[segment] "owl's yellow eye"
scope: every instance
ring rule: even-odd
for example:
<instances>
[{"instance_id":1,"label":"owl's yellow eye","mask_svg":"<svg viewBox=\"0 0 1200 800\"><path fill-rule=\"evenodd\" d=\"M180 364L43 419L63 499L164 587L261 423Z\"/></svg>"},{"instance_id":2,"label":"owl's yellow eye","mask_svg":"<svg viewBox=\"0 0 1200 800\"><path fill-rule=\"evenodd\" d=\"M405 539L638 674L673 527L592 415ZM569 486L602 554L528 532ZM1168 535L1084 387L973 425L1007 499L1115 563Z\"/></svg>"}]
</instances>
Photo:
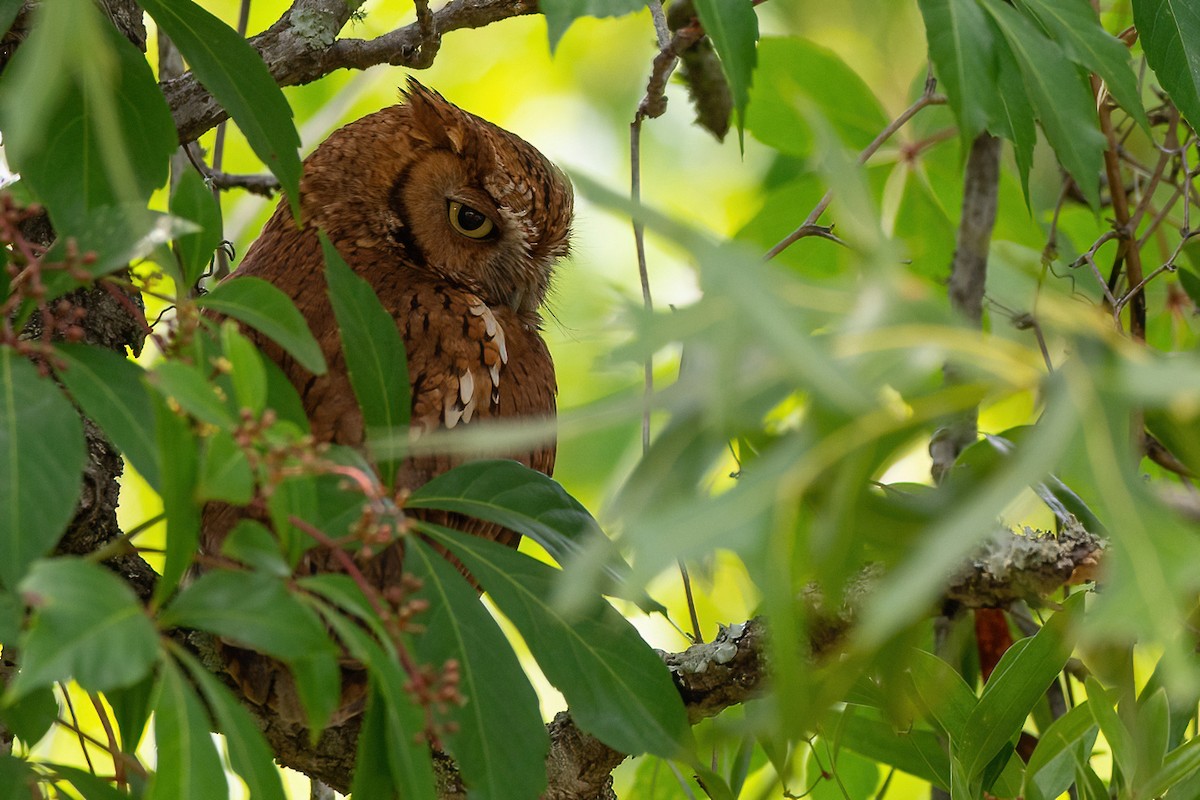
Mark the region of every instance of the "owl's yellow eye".
<instances>
[{"instance_id":1,"label":"owl's yellow eye","mask_svg":"<svg viewBox=\"0 0 1200 800\"><path fill-rule=\"evenodd\" d=\"M487 216L475 209L460 202L451 200L448 204L448 213L449 221L453 229L463 235L473 239L483 239L494 231L494 224Z\"/></svg>"}]
</instances>

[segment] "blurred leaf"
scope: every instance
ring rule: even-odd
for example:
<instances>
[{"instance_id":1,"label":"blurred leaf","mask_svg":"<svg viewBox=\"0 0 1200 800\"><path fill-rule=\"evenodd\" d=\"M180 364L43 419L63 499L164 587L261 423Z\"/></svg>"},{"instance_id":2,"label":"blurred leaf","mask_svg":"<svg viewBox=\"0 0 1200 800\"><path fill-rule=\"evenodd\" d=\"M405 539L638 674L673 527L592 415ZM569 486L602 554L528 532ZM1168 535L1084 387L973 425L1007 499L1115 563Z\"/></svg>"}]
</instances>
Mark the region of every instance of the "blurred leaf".
<instances>
[{"instance_id":1,"label":"blurred leaf","mask_svg":"<svg viewBox=\"0 0 1200 800\"><path fill-rule=\"evenodd\" d=\"M538 699L506 639L464 578L447 560L413 537L406 542L405 568L423 582L417 596L428 600L430 609L419 618L426 630L412 644L419 661L443 670L448 660L457 662L460 677L458 687L466 704L450 709L449 718L458 723L458 731L445 734L444 743L459 765L464 781L482 798L538 797L546 787L545 757L550 743L538 709Z\"/></svg>"},{"instance_id":2,"label":"blurred leaf","mask_svg":"<svg viewBox=\"0 0 1200 800\"><path fill-rule=\"evenodd\" d=\"M1200 307L1200 278L1193 269L1182 267L1178 269L1177 273L1180 284L1189 298L1192 302L1194 306Z\"/></svg>"},{"instance_id":3,"label":"blurred leaf","mask_svg":"<svg viewBox=\"0 0 1200 800\"><path fill-rule=\"evenodd\" d=\"M158 650L158 633L128 585L108 569L74 557L61 557L37 562L20 585L20 592L26 603L34 608L31 624L21 643L21 671L8 689L7 700L17 699L36 688L72 678L88 691L99 691L128 686L145 676L154 663Z\"/></svg>"},{"instance_id":4,"label":"blurred leaf","mask_svg":"<svg viewBox=\"0 0 1200 800\"><path fill-rule=\"evenodd\" d=\"M227 320L221 324L220 334L223 356L229 361L232 368L230 375L237 405L241 409L248 409L256 414L261 413L265 406L268 393L267 377L258 349L245 337L238 332L236 323Z\"/></svg>"},{"instance_id":5,"label":"blurred leaf","mask_svg":"<svg viewBox=\"0 0 1200 800\"><path fill-rule=\"evenodd\" d=\"M182 409L202 422L230 432L236 425L235 417L229 407L228 398L223 397L220 389L200 369L211 370L207 365L200 367L187 364L182 361L171 361L163 360L156 364L155 368L147 374L150 385L157 389L164 398L175 401Z\"/></svg>"},{"instance_id":6,"label":"blurred leaf","mask_svg":"<svg viewBox=\"0 0 1200 800\"><path fill-rule=\"evenodd\" d=\"M229 433L221 430L205 438L200 463L200 469L195 495L197 501L219 500L235 505L246 505L254 496L254 478L248 458Z\"/></svg>"},{"instance_id":7,"label":"blurred leaf","mask_svg":"<svg viewBox=\"0 0 1200 800\"><path fill-rule=\"evenodd\" d=\"M739 121L739 131L744 123L746 106L749 99L749 90L756 64L756 47L759 35L757 15L751 2L720 0L693 0L695 9L708 37L712 40L729 83Z\"/></svg>"},{"instance_id":8,"label":"blurred leaf","mask_svg":"<svg viewBox=\"0 0 1200 800\"><path fill-rule=\"evenodd\" d=\"M1146 797L1156 797L1173 788L1172 794L1179 792L1178 796L1183 797L1190 796L1189 792L1193 787L1185 787L1180 784L1187 778L1195 779L1196 771L1200 769L1200 737L1193 737L1167 754L1160 769L1149 777L1143 787L1138 790L1144 789Z\"/></svg>"},{"instance_id":9,"label":"blurred leaf","mask_svg":"<svg viewBox=\"0 0 1200 800\"><path fill-rule=\"evenodd\" d=\"M74 513L86 460L82 425L77 412L51 379L42 377L29 361L9 347L0 346L0 476L0 583L12 590L32 562L54 547Z\"/></svg>"},{"instance_id":10,"label":"blurred leaf","mask_svg":"<svg viewBox=\"0 0 1200 800\"><path fill-rule=\"evenodd\" d=\"M215 800L229 796L224 771L210 732L209 717L193 686L175 663L169 659L163 659L161 667L157 697L155 703L155 738L157 749L157 771L152 777L146 795L146 800Z\"/></svg>"},{"instance_id":11,"label":"blurred leaf","mask_svg":"<svg viewBox=\"0 0 1200 800\"><path fill-rule=\"evenodd\" d=\"M14 594L0 588L0 645L15 642L18 638L24 614L24 606Z\"/></svg>"},{"instance_id":12,"label":"blurred leaf","mask_svg":"<svg viewBox=\"0 0 1200 800\"><path fill-rule=\"evenodd\" d=\"M197 306L215 311L236 319L259 331L280 346L302 366L315 375L324 375L326 368L324 357L305 320L290 299L281 290L264 280L251 276L238 276L223 281L206 294L196 299Z\"/></svg>"},{"instance_id":13,"label":"blurred leaf","mask_svg":"<svg viewBox=\"0 0 1200 800\"><path fill-rule=\"evenodd\" d=\"M550 50L553 53L565 32L576 19L586 16L599 17L620 16L646 8L646 0L541 0L538 7L546 19Z\"/></svg>"},{"instance_id":14,"label":"blurred leaf","mask_svg":"<svg viewBox=\"0 0 1200 800\"><path fill-rule=\"evenodd\" d=\"M34 794L35 774L26 760L17 758L8 753L0 753L0 800L28 800L32 797L38 797Z\"/></svg>"},{"instance_id":15,"label":"blurred leaf","mask_svg":"<svg viewBox=\"0 0 1200 800\"><path fill-rule=\"evenodd\" d=\"M131 753L135 752L144 734L148 723L157 682L157 675L153 671L143 678L130 686L107 690L104 695L112 711L113 718L118 727L122 752Z\"/></svg>"},{"instance_id":16,"label":"blurred leaf","mask_svg":"<svg viewBox=\"0 0 1200 800\"><path fill-rule=\"evenodd\" d=\"M351 270L324 233L320 235L325 258L330 301L336 318L351 385L363 417L368 448L378 463L384 484L389 487L393 485L402 453L384 453L376 446L378 442L407 441L412 404L405 348L395 320L390 312L383 308L370 284Z\"/></svg>"},{"instance_id":17,"label":"blurred leaf","mask_svg":"<svg viewBox=\"0 0 1200 800\"><path fill-rule=\"evenodd\" d=\"M161 614L159 622L163 628L180 627L203 630L285 662L292 672L298 693L308 715L309 730L319 733L338 702L340 674L336 662L336 650L317 617L288 591L282 580L256 572L219 570L205 573L179 593Z\"/></svg>"},{"instance_id":18,"label":"blurred leaf","mask_svg":"<svg viewBox=\"0 0 1200 800\"><path fill-rule=\"evenodd\" d=\"M551 603L557 581L561 580L561 572L502 545L438 526L421 524L421 529L452 552L484 588L500 610L516 627L549 681L563 693L576 724L618 751L635 755L648 752L667 758L686 760L693 744L687 717L676 688L660 656L645 643L631 624L600 597L594 595L583 609L566 616Z\"/></svg>"},{"instance_id":19,"label":"blurred leaf","mask_svg":"<svg viewBox=\"0 0 1200 800\"><path fill-rule=\"evenodd\" d=\"M195 496L196 487L199 477L199 459L197 442L188 422L170 409L165 400L156 396L154 401L157 445L159 453L170 454L170 458L161 460L161 495L167 530L165 561L162 574L155 587L154 602L157 606L171 596L195 557L199 547L201 512Z\"/></svg>"},{"instance_id":20,"label":"blurred leaf","mask_svg":"<svg viewBox=\"0 0 1200 800\"><path fill-rule=\"evenodd\" d=\"M4 129L6 156L47 207L60 234L75 234L92 209L128 203L144 207L151 192L165 182L169 158L178 143L172 117L145 57L100 14L95 5L84 0L63 0L39 7L31 37L18 48L6 70L0 94L0 128ZM88 53L86 63L78 55Z\"/></svg>"},{"instance_id":21,"label":"blurred leaf","mask_svg":"<svg viewBox=\"0 0 1200 800\"><path fill-rule=\"evenodd\" d=\"M1146 58L1162 86L1194 130L1200 127L1200 41L1200 18L1193 3L1188 0L1134 0L1132 4L1134 20Z\"/></svg>"},{"instance_id":22,"label":"blurred leaf","mask_svg":"<svg viewBox=\"0 0 1200 800\"><path fill-rule=\"evenodd\" d=\"M831 715L831 726L836 723L840 745L871 759L894 767L945 789L950 787L950 773L949 758L940 739L931 730L915 728L899 732L890 724L875 717L863 707L847 706Z\"/></svg>"},{"instance_id":23,"label":"blurred leaf","mask_svg":"<svg viewBox=\"0 0 1200 800\"><path fill-rule=\"evenodd\" d=\"M212 190L194 169L185 169L179 177L170 199L170 211L173 216L191 221L199 228L196 232L177 237L175 241L182 271L176 278L179 291L183 291L195 286L222 240L222 222L221 211Z\"/></svg>"},{"instance_id":24,"label":"blurred leaf","mask_svg":"<svg viewBox=\"0 0 1200 800\"><path fill-rule=\"evenodd\" d=\"M0 30L7 31L11 28L24 3L24 0L0 0Z\"/></svg>"},{"instance_id":25,"label":"blurred leaf","mask_svg":"<svg viewBox=\"0 0 1200 800\"><path fill-rule=\"evenodd\" d=\"M1149 132L1150 124L1145 112L1127 46L1102 28L1095 10L1087 0L1021 0L1020 5L1031 12L1053 35L1062 46L1067 57L1101 77L1115 99L1138 123L1144 131Z\"/></svg>"},{"instance_id":26,"label":"blurred leaf","mask_svg":"<svg viewBox=\"0 0 1200 800\"><path fill-rule=\"evenodd\" d=\"M970 142L997 117L995 77L993 62L994 35L977 0L918 0L925 26L930 56L959 124L963 142Z\"/></svg>"},{"instance_id":27,"label":"blurred leaf","mask_svg":"<svg viewBox=\"0 0 1200 800\"><path fill-rule=\"evenodd\" d=\"M37 744L45 735L58 717L59 708L53 687L48 685L36 689L25 694L13 702L0 705L0 722L29 748Z\"/></svg>"},{"instance_id":28,"label":"blurred leaf","mask_svg":"<svg viewBox=\"0 0 1200 800\"><path fill-rule=\"evenodd\" d=\"M1071 175L1092 208L1099 208L1099 177L1106 140L1098 128L1094 99L1083 75L1067 58L1059 44L1048 38L1028 19L1000 0L982 0L983 5L1015 56L1031 101L1046 137L1064 168Z\"/></svg>"},{"instance_id":29,"label":"blurred leaf","mask_svg":"<svg viewBox=\"0 0 1200 800\"><path fill-rule=\"evenodd\" d=\"M265 525L255 520L242 518L234 526L226 536L221 546L221 554L245 564L253 569L261 571L277 578L285 579L291 576L291 570L281 554L279 543Z\"/></svg>"},{"instance_id":30,"label":"blurred leaf","mask_svg":"<svg viewBox=\"0 0 1200 800\"><path fill-rule=\"evenodd\" d=\"M1037 745L1026 767L1025 784L1026 797L1035 798L1034 791L1046 800L1053 800L1065 792L1073 781L1075 760L1078 754L1089 755L1095 738L1097 726L1086 701L1070 710L1039 734Z\"/></svg>"},{"instance_id":31,"label":"blurred leaf","mask_svg":"<svg viewBox=\"0 0 1200 800\"><path fill-rule=\"evenodd\" d=\"M250 146L267 167L279 180L288 197L294 215L299 219L299 188L301 165L298 153L300 139L292 120L292 111L285 97L257 51L231 28L209 12L189 0L145 0L141 4L160 28L168 34L186 60L197 80L212 94L238 125Z\"/></svg>"},{"instance_id":32,"label":"blurred leaf","mask_svg":"<svg viewBox=\"0 0 1200 800\"><path fill-rule=\"evenodd\" d=\"M59 779L65 779L76 789L85 800L127 800L131 795L127 792L120 791L107 780L89 772L62 764L46 764ZM67 796L65 792L60 792L60 796Z\"/></svg>"},{"instance_id":33,"label":"blurred leaf","mask_svg":"<svg viewBox=\"0 0 1200 800\"><path fill-rule=\"evenodd\" d=\"M185 650L178 648L175 653L181 660L192 680L199 688L206 706L212 713L219 731L223 734L230 765L246 784L249 796L255 800L286 800L279 770L275 766L273 753L254 720L227 687Z\"/></svg>"},{"instance_id":34,"label":"blurred leaf","mask_svg":"<svg viewBox=\"0 0 1200 800\"><path fill-rule=\"evenodd\" d=\"M66 362L67 368L56 373L86 415L97 423L150 486L157 491L161 490L159 455L153 429L147 422L153 418L153 404L144 379L144 369L121 354L94 346L62 344L56 346L57 355Z\"/></svg>"}]
</instances>

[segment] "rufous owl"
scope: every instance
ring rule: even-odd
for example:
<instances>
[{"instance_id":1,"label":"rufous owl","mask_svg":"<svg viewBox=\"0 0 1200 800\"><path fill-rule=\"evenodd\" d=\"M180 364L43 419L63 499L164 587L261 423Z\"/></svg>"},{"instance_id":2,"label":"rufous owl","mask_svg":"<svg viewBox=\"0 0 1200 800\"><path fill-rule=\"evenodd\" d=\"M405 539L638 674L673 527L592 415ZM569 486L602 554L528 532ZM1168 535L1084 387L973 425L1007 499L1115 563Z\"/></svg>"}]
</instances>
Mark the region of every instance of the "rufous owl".
<instances>
[{"instance_id":1,"label":"rufous owl","mask_svg":"<svg viewBox=\"0 0 1200 800\"><path fill-rule=\"evenodd\" d=\"M248 275L266 279L284 291L303 314L327 361L328 372L314 377L276 345L253 331L246 332L281 368L300 395L317 443L363 446L364 426L350 383L336 323L327 294L324 259L317 231L324 231L350 267L371 284L383 306L392 313L406 348L412 396L412 434L467 425L489 418L554 417L556 385L552 360L542 336L539 309L547 294L555 264L567 254L573 203L571 185L564 174L524 140L452 104L412 79L401 102L335 130L305 161L300 190L301 224L298 228L286 201L282 201L229 280ZM280 667L248 654L230 670L250 702L265 706L289 705L273 684ZM412 490L456 465L462 456L423 454L410 456L401 466L396 486ZM204 514L201 551L214 554L243 510L211 503ZM520 536L497 525L442 515L436 521L515 546ZM508 455L549 476L554 465L555 447L553 441ZM379 555L369 574L381 584L400 579L400 549ZM334 559L310 558L309 569L339 569Z\"/></svg>"}]
</instances>

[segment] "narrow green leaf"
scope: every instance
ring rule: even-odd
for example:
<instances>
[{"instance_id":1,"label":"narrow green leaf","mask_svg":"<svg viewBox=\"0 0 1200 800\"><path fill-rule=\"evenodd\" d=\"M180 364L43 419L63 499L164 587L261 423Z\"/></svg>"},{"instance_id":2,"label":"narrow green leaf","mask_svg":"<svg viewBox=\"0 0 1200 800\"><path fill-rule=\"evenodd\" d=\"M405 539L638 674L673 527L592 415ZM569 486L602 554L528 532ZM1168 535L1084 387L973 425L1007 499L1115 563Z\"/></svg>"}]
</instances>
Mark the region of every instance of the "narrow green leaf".
<instances>
[{"instance_id":1,"label":"narrow green leaf","mask_svg":"<svg viewBox=\"0 0 1200 800\"><path fill-rule=\"evenodd\" d=\"M1200 128L1200 10L1192 0L1133 0L1134 19L1146 58L1162 85L1194 130Z\"/></svg>"},{"instance_id":2,"label":"narrow green leaf","mask_svg":"<svg viewBox=\"0 0 1200 800\"><path fill-rule=\"evenodd\" d=\"M694 8L719 57L733 96L740 132L744 123L745 111L749 96L749 91L756 63L756 49L759 33L757 16L750 0L694 0Z\"/></svg>"},{"instance_id":3,"label":"narrow green leaf","mask_svg":"<svg viewBox=\"0 0 1200 800\"><path fill-rule=\"evenodd\" d=\"M1101 77L1116 100L1138 123L1148 133L1150 129L1128 49L1121 41L1104 30L1091 4L1086 0L1021 0L1021 4L1046 26L1062 46L1067 57Z\"/></svg>"},{"instance_id":4,"label":"narrow green leaf","mask_svg":"<svg viewBox=\"0 0 1200 800\"><path fill-rule=\"evenodd\" d=\"M1143 785L1146 777L1157 773L1162 769L1167 752L1170 727L1170 711L1165 687L1160 687L1155 691L1151 692L1148 697L1143 697L1137 705L1136 717L1137 771L1132 777L1135 785Z\"/></svg>"},{"instance_id":5,"label":"narrow green leaf","mask_svg":"<svg viewBox=\"0 0 1200 800\"><path fill-rule=\"evenodd\" d=\"M1140 788L1146 797L1156 797L1177 786L1184 779L1195 775L1200 768L1200 737L1193 737L1167 754L1160 769L1151 775Z\"/></svg>"},{"instance_id":6,"label":"narrow green leaf","mask_svg":"<svg viewBox=\"0 0 1200 800\"><path fill-rule=\"evenodd\" d=\"M551 603L561 572L502 545L438 526L422 524L421 529L454 553L520 633L549 681L563 693L576 723L618 751L636 755L647 751L666 758L686 761L692 745L691 732L679 694L661 658L643 640L631 624L598 595L568 617Z\"/></svg>"},{"instance_id":7,"label":"narrow green leaf","mask_svg":"<svg viewBox=\"0 0 1200 800\"><path fill-rule=\"evenodd\" d=\"M145 0L141 4L160 28L167 33L186 59L193 73L229 113L256 154L279 180L288 196L294 215L299 219L299 183L302 169L298 153L300 139L293 123L291 108L258 52L229 26L190 0Z\"/></svg>"},{"instance_id":8,"label":"narrow green leaf","mask_svg":"<svg viewBox=\"0 0 1200 800\"><path fill-rule=\"evenodd\" d=\"M236 425L236 419L229 406L228 398L221 396L219 388L200 370L210 368L192 366L179 361L160 361L147 376L150 384L165 398L173 400L187 412L201 421L227 431L232 430Z\"/></svg>"},{"instance_id":9,"label":"narrow green leaf","mask_svg":"<svg viewBox=\"0 0 1200 800\"><path fill-rule=\"evenodd\" d=\"M286 294L268 282L252 276L240 277L236 275L224 281L196 300L197 305L237 319L262 333L284 349L304 367L315 375L323 375L326 369L324 357L304 318Z\"/></svg>"},{"instance_id":10,"label":"narrow green leaf","mask_svg":"<svg viewBox=\"0 0 1200 800\"><path fill-rule=\"evenodd\" d=\"M962 141L971 142L997 116L994 101L996 95L993 62L993 34L976 0L918 0L925 26L930 56L959 124Z\"/></svg>"},{"instance_id":11,"label":"narrow green leaf","mask_svg":"<svg viewBox=\"0 0 1200 800\"><path fill-rule=\"evenodd\" d=\"M553 53L564 33L576 19L587 16L598 17L606 17L621 16L645 8L647 0L542 0L537 7L545 16L551 53Z\"/></svg>"},{"instance_id":12,"label":"narrow green leaf","mask_svg":"<svg viewBox=\"0 0 1200 800\"><path fill-rule=\"evenodd\" d=\"M1136 743L1132 734L1118 715L1111 702L1109 695L1095 678L1088 677L1085 683L1088 697L1088 703L1093 715L1112 751L1114 761L1120 768L1123 774L1128 777L1135 774L1137 763L1137 754Z\"/></svg>"},{"instance_id":13,"label":"narrow green leaf","mask_svg":"<svg viewBox=\"0 0 1200 800\"><path fill-rule=\"evenodd\" d=\"M397 800L403 796L398 791L389 766L389 741L387 720L388 714L387 701L382 698L378 689L369 686L365 711L358 738L354 771L351 788L351 796L377 798L384 800Z\"/></svg>"},{"instance_id":14,"label":"narrow green leaf","mask_svg":"<svg viewBox=\"0 0 1200 800\"><path fill-rule=\"evenodd\" d=\"M199 473L198 445L188 421L172 411L164 400L156 396L154 403L158 451L171 456L161 461L161 494L167 529L166 551L163 572L155 588L154 603L159 604L172 595L178 583L192 563L198 550L201 519L200 507L196 499L196 489Z\"/></svg>"},{"instance_id":15,"label":"narrow green leaf","mask_svg":"<svg viewBox=\"0 0 1200 800\"><path fill-rule=\"evenodd\" d=\"M237 404L240 409L248 409L257 414L265 408L268 392L267 376L258 350L247 338L238 332L236 324L227 319L221 326L220 335L224 356L230 363L232 370L230 374Z\"/></svg>"},{"instance_id":16,"label":"narrow green leaf","mask_svg":"<svg viewBox=\"0 0 1200 800\"><path fill-rule=\"evenodd\" d=\"M152 777L146 793L147 800L215 800L228 797L228 788L223 768L210 732L209 717L195 690L177 665L171 659L163 659L155 708L155 739L157 747L157 771Z\"/></svg>"},{"instance_id":17,"label":"narrow green leaf","mask_svg":"<svg viewBox=\"0 0 1200 800\"><path fill-rule=\"evenodd\" d=\"M131 685L147 674L157 655L157 632L130 587L108 569L74 557L38 561L20 585L20 592L26 603L34 608L32 622L21 641L22 669L10 687L7 698L15 699L34 689L71 677L87 690L102 691Z\"/></svg>"},{"instance_id":18,"label":"narrow green leaf","mask_svg":"<svg viewBox=\"0 0 1200 800\"><path fill-rule=\"evenodd\" d=\"M918 698L931 720L947 734L952 742L957 742L964 736L966 726L978 703L976 696L962 676L947 663L935 655L921 650L916 650L912 652L909 670Z\"/></svg>"},{"instance_id":19,"label":"narrow green leaf","mask_svg":"<svg viewBox=\"0 0 1200 800\"><path fill-rule=\"evenodd\" d=\"M406 441L412 405L405 349L394 318L380 303L369 283L354 273L323 232L321 241L326 261L326 276L331 304L337 321L350 380L364 419L368 448L375 442ZM375 453L386 486L393 484L399 459L393 454Z\"/></svg>"},{"instance_id":20,"label":"narrow green leaf","mask_svg":"<svg viewBox=\"0 0 1200 800\"><path fill-rule=\"evenodd\" d=\"M1016 57L1005 40L1001 37L995 43L998 66L998 88L996 100L997 109L990 128L992 132L1011 141L1026 204L1030 205L1029 184L1029 175L1033 162L1033 154L1037 139L1034 110L1030 102Z\"/></svg>"},{"instance_id":21,"label":"narrow green leaf","mask_svg":"<svg viewBox=\"0 0 1200 800\"><path fill-rule=\"evenodd\" d=\"M159 455L153 429L147 422L153 418L153 405L142 368L119 353L91 346L63 344L56 347L57 354L67 365L66 369L57 371L57 375L87 416L98 424L152 488L157 491L161 489Z\"/></svg>"},{"instance_id":22,"label":"narrow green leaf","mask_svg":"<svg viewBox=\"0 0 1200 800\"><path fill-rule=\"evenodd\" d=\"M848 706L844 711L836 712L832 718L838 727L840 745L881 763L887 764L945 789L950 787L950 760L939 737L927 729L915 728L899 731L892 725L869 714L864 707Z\"/></svg>"},{"instance_id":23,"label":"narrow green leaf","mask_svg":"<svg viewBox=\"0 0 1200 800\"><path fill-rule=\"evenodd\" d=\"M254 478L247 455L238 445L230 433L219 431L205 439L195 497L199 501L219 500L235 505L245 505L253 498Z\"/></svg>"},{"instance_id":24,"label":"narrow green leaf","mask_svg":"<svg viewBox=\"0 0 1200 800\"><path fill-rule=\"evenodd\" d=\"M170 198L170 213L174 216L191 221L199 228L196 232L177 237L176 244L181 270L175 277L180 293L194 287L222 241L222 222L221 211L211 189L196 171L187 168L180 177Z\"/></svg>"},{"instance_id":25,"label":"narrow green leaf","mask_svg":"<svg viewBox=\"0 0 1200 800\"><path fill-rule=\"evenodd\" d=\"M1000 0L981 0L984 7L1016 58L1028 93L1047 138L1062 165L1076 182L1092 207L1097 209L1099 201L1099 175L1106 141L1098 128L1094 99L1083 75L1067 58L1059 44L1046 37L1034 23Z\"/></svg>"},{"instance_id":26,"label":"narrow green leaf","mask_svg":"<svg viewBox=\"0 0 1200 800\"><path fill-rule=\"evenodd\" d=\"M54 547L73 514L86 461L82 424L76 411L50 379L42 377L30 362L8 347L0 347L0 584L14 588L29 565Z\"/></svg>"},{"instance_id":27,"label":"narrow green leaf","mask_svg":"<svg viewBox=\"0 0 1200 800\"><path fill-rule=\"evenodd\" d=\"M451 711L449 717L459 724L459 730L443 737L448 750L457 761L465 781L480 798L539 797L546 787L545 757L550 743L541 719L537 698L505 637L460 573L448 561L414 538L406 543L405 567L424 584L418 596L430 601L429 611L419 618L426 629L413 643L419 661L439 667L452 660L459 664L459 690L467 702Z\"/></svg>"},{"instance_id":28,"label":"narrow green leaf","mask_svg":"<svg viewBox=\"0 0 1200 800\"><path fill-rule=\"evenodd\" d=\"M1044 798L1056 798L1066 791L1074 778L1074 751L1081 746L1085 752L1090 752L1090 742L1094 740L1097 727L1088 703L1084 702L1068 711L1039 735L1037 745L1027 765L1025 776L1027 796L1034 790L1029 784L1034 784Z\"/></svg>"},{"instance_id":29,"label":"narrow green leaf","mask_svg":"<svg viewBox=\"0 0 1200 800\"><path fill-rule=\"evenodd\" d=\"M1082 609L1084 596L1081 592L1067 600L1062 611L1058 613L1032 638L1014 644L1001 660L992 674L959 742L960 756L972 779L978 777L1003 746L1018 734L1030 712L1065 665L1072 648L1071 630Z\"/></svg>"},{"instance_id":30,"label":"narrow green leaf","mask_svg":"<svg viewBox=\"0 0 1200 800\"><path fill-rule=\"evenodd\" d=\"M251 799L256 800L286 800L279 771L275 766L273 753L249 712L240 704L227 687L185 650L178 648L176 653L193 681L199 688L206 705L212 712L219 730L224 736L231 768L245 781Z\"/></svg>"}]
</instances>

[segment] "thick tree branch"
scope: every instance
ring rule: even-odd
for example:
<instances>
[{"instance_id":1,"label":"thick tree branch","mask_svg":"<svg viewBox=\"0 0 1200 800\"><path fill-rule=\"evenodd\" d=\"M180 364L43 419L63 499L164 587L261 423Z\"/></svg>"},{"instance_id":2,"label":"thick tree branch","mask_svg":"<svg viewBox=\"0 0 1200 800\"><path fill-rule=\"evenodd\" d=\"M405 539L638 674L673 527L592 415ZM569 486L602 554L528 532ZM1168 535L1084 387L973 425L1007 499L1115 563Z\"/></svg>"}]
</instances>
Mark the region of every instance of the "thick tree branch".
<instances>
[{"instance_id":1,"label":"thick tree branch","mask_svg":"<svg viewBox=\"0 0 1200 800\"><path fill-rule=\"evenodd\" d=\"M280 19L266 31L250 40L262 56L276 82L282 86L300 85L311 82L339 69L362 69L382 63L413 68L430 66L438 37L449 31L483 27L503 19L536 12L536 0L454 0L435 13L425 26L418 21L371 40L336 38L355 10L357 4L344 0L297 0ZM173 112L181 143L191 142L229 116L190 73L162 83L162 89Z\"/></svg>"}]
</instances>

